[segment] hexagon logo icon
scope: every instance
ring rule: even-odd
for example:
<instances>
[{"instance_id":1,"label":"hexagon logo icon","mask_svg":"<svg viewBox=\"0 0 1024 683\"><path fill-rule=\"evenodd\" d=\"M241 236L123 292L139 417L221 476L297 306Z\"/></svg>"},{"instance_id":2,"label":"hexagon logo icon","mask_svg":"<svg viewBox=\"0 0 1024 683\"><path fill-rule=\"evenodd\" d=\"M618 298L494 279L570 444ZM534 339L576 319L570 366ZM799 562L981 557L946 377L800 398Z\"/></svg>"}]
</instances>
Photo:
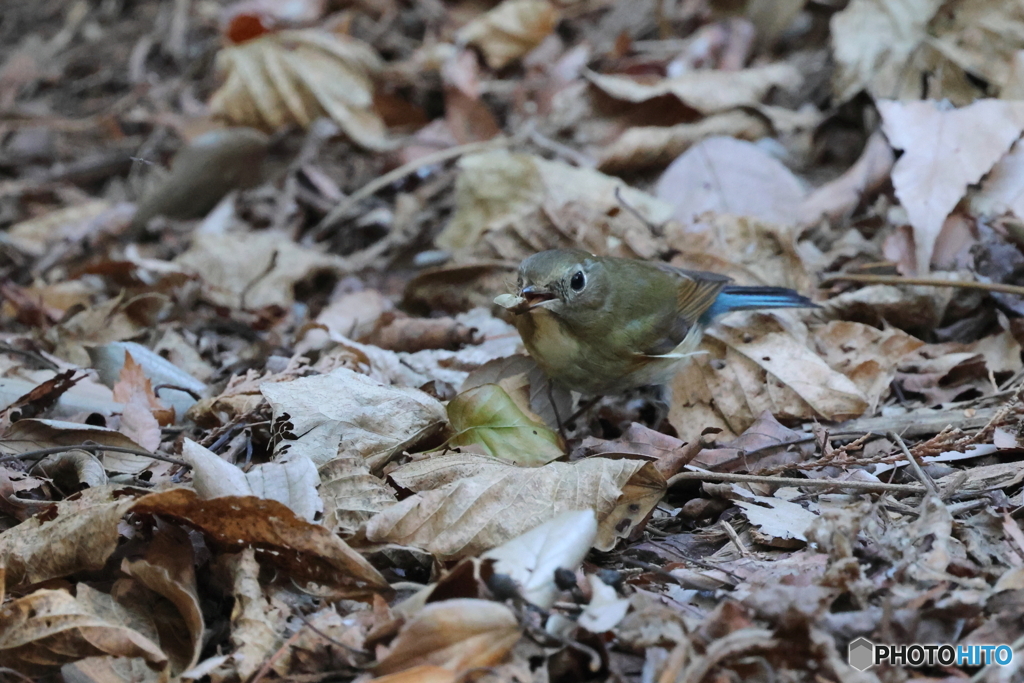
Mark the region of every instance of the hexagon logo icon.
<instances>
[{"instance_id":1,"label":"hexagon logo icon","mask_svg":"<svg viewBox=\"0 0 1024 683\"><path fill-rule=\"evenodd\" d=\"M865 671L873 665L874 661L874 646L872 642L860 636L849 644L848 659L849 665L860 671Z\"/></svg>"}]
</instances>

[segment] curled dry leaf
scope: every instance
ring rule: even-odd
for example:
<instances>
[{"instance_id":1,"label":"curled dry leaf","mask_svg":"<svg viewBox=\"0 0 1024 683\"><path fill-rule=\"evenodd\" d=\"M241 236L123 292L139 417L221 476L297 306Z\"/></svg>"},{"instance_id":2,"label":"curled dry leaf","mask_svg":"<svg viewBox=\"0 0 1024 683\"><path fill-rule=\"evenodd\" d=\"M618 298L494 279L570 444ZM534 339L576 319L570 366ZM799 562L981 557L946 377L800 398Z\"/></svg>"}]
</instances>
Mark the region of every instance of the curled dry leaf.
<instances>
[{"instance_id":1,"label":"curled dry leaf","mask_svg":"<svg viewBox=\"0 0 1024 683\"><path fill-rule=\"evenodd\" d=\"M404 449L440 430L445 423L444 405L429 395L416 389L386 385L345 368L339 368L326 375L312 376L288 382L264 383L261 390L274 409L274 421L289 421L291 432L299 438L287 442L287 450L293 455L305 455L319 466L330 462L341 452L363 456L371 470L377 470Z\"/></svg>"},{"instance_id":2,"label":"curled dry leaf","mask_svg":"<svg viewBox=\"0 0 1024 683\"><path fill-rule=\"evenodd\" d=\"M193 548L187 532L173 527L166 527L159 530L147 548L143 557L132 560L125 559L122 563L122 570L146 588L167 599L177 611L176 619L165 613L160 617L166 628L170 628L183 637L170 639L165 643L161 642L171 662L171 671L177 673L193 667L198 662L203 641L204 624L196 582Z\"/></svg>"},{"instance_id":3,"label":"curled dry leaf","mask_svg":"<svg viewBox=\"0 0 1024 683\"><path fill-rule=\"evenodd\" d=\"M420 665L436 665L458 672L479 667L488 667L502 660L520 638L520 626L513 612L506 606L492 601L463 598L428 604L403 626L388 652L375 668L375 673L382 674L394 673Z\"/></svg>"},{"instance_id":4,"label":"curled dry leaf","mask_svg":"<svg viewBox=\"0 0 1024 683\"><path fill-rule=\"evenodd\" d=\"M851 214L864 199L888 180L895 160L894 152L881 132L875 132L870 137L858 160L844 173L838 178L815 189L804 198L798 208L799 221L801 225L813 225L823 218L834 221Z\"/></svg>"},{"instance_id":5,"label":"curled dry leaf","mask_svg":"<svg viewBox=\"0 0 1024 683\"><path fill-rule=\"evenodd\" d=\"M771 127L764 117L752 114L743 110L734 110L712 115L693 123L686 123L663 127L657 126L641 126L630 128L610 144L601 148L598 154L598 169L607 173L620 173L666 165L695 144L702 140L716 136L723 136L743 140L757 140L770 134Z\"/></svg>"},{"instance_id":6,"label":"curled dry leaf","mask_svg":"<svg viewBox=\"0 0 1024 683\"><path fill-rule=\"evenodd\" d=\"M6 585L9 589L67 576L79 571L101 569L116 548L119 538L118 523L134 502L134 496L146 493L140 489L108 486L88 489L54 505L52 510L35 516L0 534L0 565L6 568Z\"/></svg>"},{"instance_id":7,"label":"curled dry leaf","mask_svg":"<svg viewBox=\"0 0 1024 683\"><path fill-rule=\"evenodd\" d=\"M64 590L40 590L7 604L0 613L0 658L5 664L26 675L39 676L56 673L63 664L94 656L139 657L154 667L163 668L169 663L160 646L140 633L123 625L119 608L110 596L98 592L84 584L78 584L78 599Z\"/></svg>"},{"instance_id":8,"label":"curled dry leaf","mask_svg":"<svg viewBox=\"0 0 1024 683\"><path fill-rule=\"evenodd\" d=\"M552 462L537 468L520 468L487 456L464 454L436 457L397 468L390 476L399 485L419 493L400 502L371 519L367 526L367 537L373 541L387 541L424 548L445 559L455 559L476 554L501 544L569 510L593 509L599 521L599 532L595 547L604 551L613 548L617 536L627 534L633 525L622 521L628 517L633 522L642 521L664 493L665 481L650 464L642 461L589 458L572 463ZM628 484L636 484L628 496L623 493Z\"/></svg>"},{"instance_id":9,"label":"curled dry leaf","mask_svg":"<svg viewBox=\"0 0 1024 683\"><path fill-rule=\"evenodd\" d=\"M523 598L543 609L550 609L559 591L554 582L555 572L558 568L577 569L595 541L598 529L597 520L592 510L574 510L559 514L554 518L485 553L481 558L495 560L494 569L496 573L507 574L518 584Z\"/></svg>"},{"instance_id":10,"label":"curled dry leaf","mask_svg":"<svg viewBox=\"0 0 1024 683\"><path fill-rule=\"evenodd\" d=\"M833 369L805 344L806 330L801 324L782 324L783 317L765 314L744 314L724 320L709 330L700 348L709 353L696 356L677 373L672 382L674 400L668 418L682 438L698 439L700 430L709 425L720 426L734 434L742 433L765 409L780 418L843 420L859 416L867 409L867 402L860 390L848 377Z\"/></svg>"},{"instance_id":11,"label":"curled dry leaf","mask_svg":"<svg viewBox=\"0 0 1024 683\"><path fill-rule=\"evenodd\" d=\"M320 481L314 464L306 456L296 455L284 462L271 462L258 464L245 472L187 437L182 444L182 458L192 466L193 486L201 499L211 499L224 496L250 496L277 501L287 506L300 518L308 522L313 522L317 514L323 510L323 504L317 491Z\"/></svg>"},{"instance_id":12,"label":"curled dry leaf","mask_svg":"<svg viewBox=\"0 0 1024 683\"><path fill-rule=\"evenodd\" d=\"M205 284L203 295L211 303L232 308L257 309L273 305L288 307L294 300L294 288L297 283L323 273L338 278L347 273L343 258L298 245L287 235L271 232L247 234L196 234L189 250L176 257L175 262L202 278Z\"/></svg>"},{"instance_id":13,"label":"curled dry leaf","mask_svg":"<svg viewBox=\"0 0 1024 683\"><path fill-rule=\"evenodd\" d=\"M436 241L439 247L488 258L499 258L517 261L543 249L574 246L584 248L598 254L650 258L659 252L652 236L650 225L661 225L672 216L672 208L666 203L627 185L620 180L591 169L584 169L526 154L515 154L501 150L463 157L459 162L459 174L456 186L456 213ZM635 210L644 220L623 208L623 203Z\"/></svg>"},{"instance_id":14,"label":"curled dry leaf","mask_svg":"<svg viewBox=\"0 0 1024 683\"><path fill-rule=\"evenodd\" d=\"M804 189L800 181L780 162L753 143L728 137L712 137L695 145L669 165L659 179L656 188L656 196L673 205L675 218L684 223L692 223L695 217L707 212L745 216L786 225L795 223L798 217L797 209L804 196Z\"/></svg>"},{"instance_id":15,"label":"curled dry leaf","mask_svg":"<svg viewBox=\"0 0 1024 683\"><path fill-rule=\"evenodd\" d=\"M223 551L237 551L249 546L259 548L259 559L277 566L296 581L317 583L335 590L339 595L362 599L373 593L389 590L386 580L361 556L335 535L323 527L300 520L286 507L276 501L247 497L224 497L202 502L193 490L173 489L152 494L135 501L131 508L137 514L159 515L186 523L202 532L209 543Z\"/></svg>"},{"instance_id":16,"label":"curled dry leaf","mask_svg":"<svg viewBox=\"0 0 1024 683\"><path fill-rule=\"evenodd\" d=\"M666 95L673 95L682 102L703 114L708 115L740 107L757 105L775 87L792 90L800 86L803 79L798 69L790 64L780 62L736 71L712 70L697 70L687 72L679 76L657 80L649 83L625 76L598 74L588 70L582 72L592 84L611 97L635 103L642 102Z\"/></svg>"},{"instance_id":17,"label":"curled dry leaf","mask_svg":"<svg viewBox=\"0 0 1024 683\"><path fill-rule=\"evenodd\" d=\"M280 648L282 639L279 635L282 631L287 615L267 600L258 579L260 570L253 548L249 547L228 557L226 562L232 583L232 595L236 603L231 616L232 624L231 639L236 648L235 655L238 675L244 680L252 676L269 657Z\"/></svg>"},{"instance_id":18,"label":"curled dry leaf","mask_svg":"<svg viewBox=\"0 0 1024 683\"><path fill-rule=\"evenodd\" d=\"M714 448L702 450L693 461L696 466L720 472L746 471L754 473L766 468L803 461L811 457L816 449L815 444L807 442L788 445L802 438L804 434L785 427L778 422L770 412L765 411L737 438Z\"/></svg>"},{"instance_id":19,"label":"curled dry leaf","mask_svg":"<svg viewBox=\"0 0 1024 683\"><path fill-rule=\"evenodd\" d=\"M964 195L968 186L977 183L1011 147L1024 129L1024 102L1011 102L987 99L956 110L947 108L933 101L911 102L879 101L878 106L883 122L883 129L892 146L905 152L893 167L892 178L896 194L907 213L914 232L917 273L928 273L935 244L946 218Z\"/></svg>"},{"instance_id":20,"label":"curled dry leaf","mask_svg":"<svg viewBox=\"0 0 1024 683\"><path fill-rule=\"evenodd\" d=\"M456 350L466 345L480 343L476 330L463 324L452 318L416 318L393 313L384 313L380 319L377 326L364 337L360 339L361 342L400 352L414 353L422 350L435 349Z\"/></svg>"},{"instance_id":21,"label":"curled dry leaf","mask_svg":"<svg viewBox=\"0 0 1024 683\"><path fill-rule=\"evenodd\" d=\"M457 38L460 43L475 45L481 50L488 65L493 69L499 69L526 54L541 43L553 31L559 20L559 13L548 0L503 0L496 7L474 19L458 32Z\"/></svg>"},{"instance_id":22,"label":"curled dry leaf","mask_svg":"<svg viewBox=\"0 0 1024 683\"><path fill-rule=\"evenodd\" d=\"M222 48L217 57L217 67L225 82L211 97L210 106L213 113L235 124L273 131L294 123L307 128L318 117L326 115L333 119L353 142L371 150L384 150L388 148L383 122L373 107L373 76L380 68L380 59L370 46L356 39L315 29L296 29L267 34L241 44Z\"/></svg>"},{"instance_id":23,"label":"curled dry leaf","mask_svg":"<svg viewBox=\"0 0 1024 683\"><path fill-rule=\"evenodd\" d=\"M450 401L447 406L448 419L455 433L447 442L449 447L477 446L487 454L513 464L530 467L539 466L561 457L565 454L559 435L539 422L527 417L502 387L496 384L485 384L466 391Z\"/></svg>"}]
</instances>

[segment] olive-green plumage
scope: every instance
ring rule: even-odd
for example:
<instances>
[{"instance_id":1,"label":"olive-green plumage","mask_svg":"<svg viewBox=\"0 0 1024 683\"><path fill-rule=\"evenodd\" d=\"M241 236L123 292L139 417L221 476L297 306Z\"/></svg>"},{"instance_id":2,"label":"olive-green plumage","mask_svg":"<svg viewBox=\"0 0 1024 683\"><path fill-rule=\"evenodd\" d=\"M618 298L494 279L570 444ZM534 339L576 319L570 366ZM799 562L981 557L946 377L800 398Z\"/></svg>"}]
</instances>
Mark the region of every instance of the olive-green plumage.
<instances>
[{"instance_id":1,"label":"olive-green plumage","mask_svg":"<svg viewBox=\"0 0 1024 683\"><path fill-rule=\"evenodd\" d=\"M529 353L548 376L568 388L590 395L608 394L665 381L678 361L697 350L704 329L714 316L733 310L787 306L813 306L810 301L793 291L780 288L730 286L730 278L718 274L680 269L661 263L610 257L598 257L577 248L541 252L524 260L519 269L518 290L520 304L513 308L514 322Z\"/></svg>"}]
</instances>

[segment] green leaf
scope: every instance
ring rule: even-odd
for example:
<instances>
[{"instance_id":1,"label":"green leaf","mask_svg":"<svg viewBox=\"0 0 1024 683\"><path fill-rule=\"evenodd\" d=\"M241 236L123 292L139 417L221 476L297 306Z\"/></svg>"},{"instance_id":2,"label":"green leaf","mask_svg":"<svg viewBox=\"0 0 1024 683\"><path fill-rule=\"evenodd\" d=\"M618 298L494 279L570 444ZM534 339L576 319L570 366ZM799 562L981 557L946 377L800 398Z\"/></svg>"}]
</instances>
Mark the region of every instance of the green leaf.
<instances>
[{"instance_id":1,"label":"green leaf","mask_svg":"<svg viewBox=\"0 0 1024 683\"><path fill-rule=\"evenodd\" d=\"M541 466L564 455L561 437L545 426L530 419L498 384L485 384L461 393L448 403L447 410L449 420L456 434L447 442L450 447L476 445L488 454L518 465L529 466Z\"/></svg>"}]
</instances>

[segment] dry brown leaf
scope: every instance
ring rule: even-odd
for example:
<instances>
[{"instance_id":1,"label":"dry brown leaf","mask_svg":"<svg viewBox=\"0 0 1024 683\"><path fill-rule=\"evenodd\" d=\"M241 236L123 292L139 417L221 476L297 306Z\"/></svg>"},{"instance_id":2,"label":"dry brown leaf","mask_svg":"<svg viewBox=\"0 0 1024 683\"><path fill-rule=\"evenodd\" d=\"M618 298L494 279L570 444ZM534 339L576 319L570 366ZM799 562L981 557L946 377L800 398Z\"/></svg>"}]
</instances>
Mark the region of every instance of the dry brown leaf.
<instances>
[{"instance_id":1,"label":"dry brown leaf","mask_svg":"<svg viewBox=\"0 0 1024 683\"><path fill-rule=\"evenodd\" d=\"M476 344L481 341L475 329L467 326L450 317L440 318L416 318L394 313L384 313L374 328L358 341L398 352L414 353L418 351L434 349L456 350L464 346Z\"/></svg>"},{"instance_id":2,"label":"dry brown leaf","mask_svg":"<svg viewBox=\"0 0 1024 683\"><path fill-rule=\"evenodd\" d=\"M19 453L37 449L58 446L77 446L89 441L97 444L144 450L140 445L127 436L114 430L83 424L50 420L20 420L12 425L4 434L4 438L0 443L0 452ZM141 455L104 451L100 454L105 468L112 471L127 473L138 473L152 465L153 459Z\"/></svg>"},{"instance_id":3,"label":"dry brown leaf","mask_svg":"<svg viewBox=\"0 0 1024 683\"><path fill-rule=\"evenodd\" d=\"M381 316L388 311L393 310L394 306L386 297L377 290L368 289L343 295L323 309L316 318L316 322L327 327L333 333L351 339L358 340L373 330Z\"/></svg>"},{"instance_id":4,"label":"dry brown leaf","mask_svg":"<svg viewBox=\"0 0 1024 683\"><path fill-rule=\"evenodd\" d=\"M137 337L150 325L155 323L157 315L167 305L167 299L163 295L147 294L126 301L123 296L113 297L100 304L77 313L60 324L46 331L45 337L52 344L55 355L81 367L89 367L90 359L85 347L110 343Z\"/></svg>"},{"instance_id":5,"label":"dry brown leaf","mask_svg":"<svg viewBox=\"0 0 1024 683\"><path fill-rule=\"evenodd\" d=\"M6 583L9 589L67 576L79 571L101 569L116 548L119 540L118 524L125 513L133 505L135 496L144 494L144 490L110 486L87 489L54 505L51 511L45 511L0 534L0 565L6 567Z\"/></svg>"},{"instance_id":6,"label":"dry brown leaf","mask_svg":"<svg viewBox=\"0 0 1024 683\"><path fill-rule=\"evenodd\" d=\"M85 377L73 378L77 371L72 369L55 375L39 384L23 395L8 404L0 410L0 429L5 429L15 420L34 418L45 412L57 402L64 393L74 387L76 383ZM0 400L0 405L7 402Z\"/></svg>"},{"instance_id":7,"label":"dry brown leaf","mask_svg":"<svg viewBox=\"0 0 1024 683\"><path fill-rule=\"evenodd\" d=\"M800 225L813 225L823 218L833 221L837 221L853 212L866 196L877 189L888 180L895 160L894 152L882 134L877 132L870 137L857 161L840 177L817 188L805 196L797 210Z\"/></svg>"},{"instance_id":8,"label":"dry brown leaf","mask_svg":"<svg viewBox=\"0 0 1024 683\"><path fill-rule=\"evenodd\" d=\"M5 664L24 674L38 676L56 673L61 665L87 657L106 655L121 657L140 657L157 669L167 666L167 658L158 645L143 635L109 618L119 619L117 604L108 596L102 593L103 600L93 595L99 592L79 583L80 599L73 597L65 590L40 590L10 603L0 612L0 653ZM101 603L106 609L96 612L89 601Z\"/></svg>"},{"instance_id":9,"label":"dry brown leaf","mask_svg":"<svg viewBox=\"0 0 1024 683\"><path fill-rule=\"evenodd\" d=\"M1009 3L998 0L959 0L953 3L954 11L939 14L933 25L934 35L928 37L928 45L936 49L948 60L974 77L982 80L1003 99L1019 99L1021 92L1017 64L1024 34L1024 8L1017 3Z\"/></svg>"},{"instance_id":10,"label":"dry brown leaf","mask_svg":"<svg viewBox=\"0 0 1024 683\"><path fill-rule=\"evenodd\" d=\"M896 194L907 213L914 233L918 274L928 273L935 242L946 218L964 195L968 186L978 182L1008 150L1024 129L1024 102L982 100L960 109L948 109L934 102L909 102L882 101L877 104L883 120L883 130L894 147L905 151L895 165L891 174Z\"/></svg>"},{"instance_id":11,"label":"dry brown leaf","mask_svg":"<svg viewBox=\"0 0 1024 683\"><path fill-rule=\"evenodd\" d=\"M250 547L227 557L226 562L232 583L232 595L236 603L231 616L232 625L231 639L235 647L235 661L239 677L245 681L256 672L262 665L282 644L281 634L287 615L268 602L258 579L260 568L255 556L255 550Z\"/></svg>"},{"instance_id":12,"label":"dry brown leaf","mask_svg":"<svg viewBox=\"0 0 1024 683\"><path fill-rule=\"evenodd\" d=\"M461 674L442 667L430 665L419 665L395 673L373 678L367 683L456 683L461 678Z\"/></svg>"},{"instance_id":13,"label":"dry brown leaf","mask_svg":"<svg viewBox=\"0 0 1024 683\"><path fill-rule=\"evenodd\" d=\"M343 536L354 534L362 525L376 514L388 508L396 502L395 494L382 480L372 475L364 458L355 454L343 453L320 467L319 472L321 483L319 492L324 504L323 526Z\"/></svg>"},{"instance_id":14,"label":"dry brown leaf","mask_svg":"<svg viewBox=\"0 0 1024 683\"><path fill-rule=\"evenodd\" d=\"M654 126L641 126L630 128L610 144L601 147L597 155L599 170L609 173L620 173L645 169L650 167L666 165L693 145L705 139L717 136L726 136L737 139L753 141L769 135L772 129L764 117L755 115L743 110L734 110L712 115L696 122L664 127Z\"/></svg>"},{"instance_id":15,"label":"dry brown leaf","mask_svg":"<svg viewBox=\"0 0 1024 683\"><path fill-rule=\"evenodd\" d=\"M294 300L294 286L321 273L340 278L346 272L345 259L295 244L288 235L268 231L248 234L196 234L189 250L177 257L175 262L193 272L205 281L204 296L213 304L236 308L257 309L273 305L288 307Z\"/></svg>"},{"instance_id":16,"label":"dry brown leaf","mask_svg":"<svg viewBox=\"0 0 1024 683\"><path fill-rule=\"evenodd\" d=\"M832 88L841 101L849 99L865 88L875 98L902 98L910 88L909 83L919 78L917 69L908 69L908 64L927 36L927 26L942 4L942 0L852 0L846 8L833 16L830 24L834 57L838 66ZM920 93L919 79L912 92Z\"/></svg>"},{"instance_id":17,"label":"dry brown leaf","mask_svg":"<svg viewBox=\"0 0 1024 683\"><path fill-rule=\"evenodd\" d=\"M486 456L465 454L435 457L403 466L389 475L399 485L419 493L400 502L371 519L367 526L367 537L374 541L386 541L422 547L448 560L477 554L501 544L569 510L593 509L599 521L599 536L594 546L605 551L613 547L619 530L613 525L630 515L634 521L641 521L663 495L664 480L650 464L642 461L590 458L572 463L553 462L538 468L520 468ZM637 487L627 499L624 489L635 480Z\"/></svg>"},{"instance_id":18,"label":"dry brown leaf","mask_svg":"<svg viewBox=\"0 0 1024 683\"><path fill-rule=\"evenodd\" d=\"M256 465L246 472L186 437L182 445L182 458L192 466L193 486L201 498L210 499L225 496L254 496L265 499L275 500L287 506L300 518L312 523L318 514L323 511L323 504L317 492L320 481L313 463L306 457L300 455L294 456L283 462L269 462Z\"/></svg>"},{"instance_id":19,"label":"dry brown leaf","mask_svg":"<svg viewBox=\"0 0 1024 683\"><path fill-rule=\"evenodd\" d=\"M924 342L895 328L880 330L872 326L853 322L833 321L814 331L814 341L818 351L831 368L849 377L865 397L868 403L867 414L873 413L881 399L886 396L899 364L903 357L922 346Z\"/></svg>"},{"instance_id":20,"label":"dry brown leaf","mask_svg":"<svg viewBox=\"0 0 1024 683\"><path fill-rule=\"evenodd\" d=\"M149 401L152 408L166 410L163 405L173 407L176 416L183 416L197 400L192 394L203 395L207 389L205 384L146 346L133 342L114 342L86 348L91 362L91 366L105 385L113 388L124 370L127 354L129 354L145 376L137 379L139 386L144 388L143 380L147 378L152 386L160 387L158 402Z\"/></svg>"},{"instance_id":21,"label":"dry brown leaf","mask_svg":"<svg viewBox=\"0 0 1024 683\"><path fill-rule=\"evenodd\" d=\"M740 283L754 285L760 284L787 287L805 293L812 291L815 284L804 265L794 245L796 233L792 226L769 223L750 218L725 215L705 215L697 224L685 226L672 222L665 226L665 241L670 249L678 252L671 262L675 266L715 272L731 276Z\"/></svg>"},{"instance_id":22,"label":"dry brown leaf","mask_svg":"<svg viewBox=\"0 0 1024 683\"><path fill-rule=\"evenodd\" d=\"M198 661L203 642L204 624L196 582L193 547L187 533L177 528L162 528L149 544L143 557L133 560L123 559L121 570L145 587L169 601L177 611L177 615L162 614L158 628L166 632L174 632L174 637L162 637L160 641L171 662L172 673L179 673L194 666Z\"/></svg>"},{"instance_id":23,"label":"dry brown leaf","mask_svg":"<svg viewBox=\"0 0 1024 683\"><path fill-rule=\"evenodd\" d=\"M486 257L518 261L534 252L550 248L577 246L602 254L651 258L658 252L649 225L661 225L671 217L672 209L667 204L629 186L622 181L590 169L584 169L530 155L495 151L463 157L458 164L460 172L456 187L456 213L436 241L439 247ZM624 210L616 195L646 219L642 222L630 211ZM575 216L556 215L575 211Z\"/></svg>"},{"instance_id":24,"label":"dry brown leaf","mask_svg":"<svg viewBox=\"0 0 1024 683\"><path fill-rule=\"evenodd\" d=\"M370 46L356 39L316 29L295 29L266 34L241 44L222 48L217 57L217 68L225 82L211 97L210 106L213 113L235 124L274 131L293 122L305 127L322 115L330 116L353 142L371 150L384 150L389 147L383 122L374 109L372 76L381 68L380 59Z\"/></svg>"},{"instance_id":25,"label":"dry brown leaf","mask_svg":"<svg viewBox=\"0 0 1024 683\"><path fill-rule=\"evenodd\" d=\"M802 547L807 541L806 532L810 525L817 519L817 515L796 503L766 496L754 496L748 501L736 500L735 504L741 508L750 523L758 528L765 544L783 548Z\"/></svg>"},{"instance_id":26,"label":"dry brown leaf","mask_svg":"<svg viewBox=\"0 0 1024 683\"><path fill-rule=\"evenodd\" d=\"M382 674L394 673L420 665L436 665L459 672L478 667L488 667L502 660L520 638L520 627L515 615L508 607L492 601L462 598L429 604L419 611L400 631L387 655L374 668L375 673Z\"/></svg>"},{"instance_id":27,"label":"dry brown leaf","mask_svg":"<svg viewBox=\"0 0 1024 683\"><path fill-rule=\"evenodd\" d=\"M765 411L737 438L713 448L703 449L692 461L694 465L719 472L733 472L744 471L755 473L763 469L803 461L812 456L816 447L814 443L798 442L805 435L785 427L778 422L770 412Z\"/></svg>"},{"instance_id":28,"label":"dry brown leaf","mask_svg":"<svg viewBox=\"0 0 1024 683\"><path fill-rule=\"evenodd\" d=\"M709 353L695 356L672 380L673 398L668 418L683 439L698 440L702 429L710 425L728 430L726 436L742 434L765 409L780 418L841 420L859 416L868 408L866 398L850 379L829 367L823 359L806 345L806 328L793 322L781 323L792 318L756 313L731 316L707 331L701 348Z\"/></svg>"},{"instance_id":29,"label":"dry brown leaf","mask_svg":"<svg viewBox=\"0 0 1024 683\"><path fill-rule=\"evenodd\" d=\"M154 451L159 447L161 439L161 424L174 424L174 410L165 408L153 392L152 384L130 353L125 353L125 361L118 380L112 388L114 400L125 404L118 430L147 450Z\"/></svg>"},{"instance_id":30,"label":"dry brown leaf","mask_svg":"<svg viewBox=\"0 0 1024 683\"><path fill-rule=\"evenodd\" d=\"M443 405L425 392L405 387L388 386L345 368L339 368L326 375L312 376L288 382L264 383L261 390L273 408L275 421L290 422L290 430L299 438L285 442L287 450L292 455L305 455L319 467L334 459L341 452L363 456L371 470L377 470L404 449L441 429L446 421Z\"/></svg>"},{"instance_id":31,"label":"dry brown leaf","mask_svg":"<svg viewBox=\"0 0 1024 683\"><path fill-rule=\"evenodd\" d=\"M112 207L108 201L96 199L52 211L12 225L6 229L6 239L20 251L37 258L43 256L47 251L61 241L78 242L96 230L98 226L103 224Z\"/></svg>"},{"instance_id":32,"label":"dry brown leaf","mask_svg":"<svg viewBox=\"0 0 1024 683\"><path fill-rule=\"evenodd\" d=\"M706 212L744 216L786 225L797 223L798 208L805 194L801 182L780 162L753 143L728 137L712 137L699 142L669 165L657 182L656 196L674 207L673 217L685 224L693 223L696 217Z\"/></svg>"},{"instance_id":33,"label":"dry brown leaf","mask_svg":"<svg viewBox=\"0 0 1024 683\"><path fill-rule=\"evenodd\" d=\"M356 598L365 597L375 592L388 591L388 584L367 561L331 532L321 526L299 520L287 507L276 501L247 497L226 497L205 501L199 500L195 492L187 489L172 489L142 497L130 506L134 513L158 515L184 522L204 533L208 543L223 551L236 551L249 546L260 549L259 559L276 566L294 580L300 582L314 582L334 589L338 594Z\"/></svg>"},{"instance_id":34,"label":"dry brown leaf","mask_svg":"<svg viewBox=\"0 0 1024 683\"><path fill-rule=\"evenodd\" d=\"M558 10L547 0L503 0L496 7L474 19L458 32L457 39L460 43L475 45L481 50L488 65L493 69L500 69L537 47L554 29L560 19Z\"/></svg>"},{"instance_id":35,"label":"dry brown leaf","mask_svg":"<svg viewBox=\"0 0 1024 683\"><path fill-rule=\"evenodd\" d=\"M782 61L770 64L736 71L712 70L698 70L687 72L679 76L647 82L624 76L598 74L588 70L582 72L592 84L611 97L635 103L642 102L665 95L673 95L685 104L703 114L708 115L744 106L753 106L761 102L772 88L778 87L788 90L794 90L802 83L803 77L795 67Z\"/></svg>"}]
</instances>

